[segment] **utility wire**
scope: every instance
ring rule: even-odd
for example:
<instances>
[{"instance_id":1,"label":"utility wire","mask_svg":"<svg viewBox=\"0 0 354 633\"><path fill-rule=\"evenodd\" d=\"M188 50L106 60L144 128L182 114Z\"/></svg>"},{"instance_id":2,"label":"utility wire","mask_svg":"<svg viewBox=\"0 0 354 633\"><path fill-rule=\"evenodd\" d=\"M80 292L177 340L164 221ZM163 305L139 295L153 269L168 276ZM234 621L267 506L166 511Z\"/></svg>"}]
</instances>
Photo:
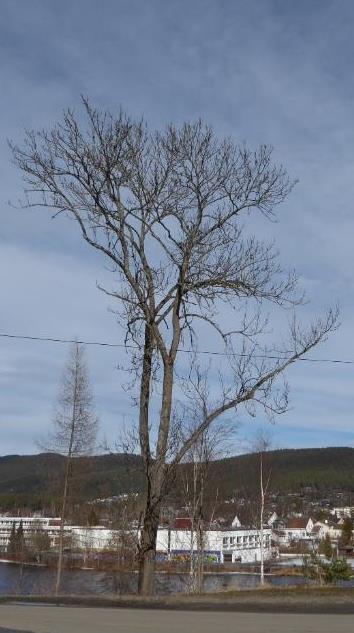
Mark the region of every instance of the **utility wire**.
<instances>
[{"instance_id":1,"label":"utility wire","mask_svg":"<svg viewBox=\"0 0 354 633\"><path fill-rule=\"evenodd\" d=\"M73 343L94 346L131 349L139 349L138 346L130 344L104 342L100 341L87 341L75 339L68 339L49 337L40 336L18 335L6 333L0 333L0 337L10 339L35 341L44 342L51 342L64 344ZM354 364L354 360L319 358L299 358L298 361L317 363L321 363L344 364L349 365ZM196 350L181 348L178 351L188 354L198 354L220 356L229 356L228 352L219 352L208 350ZM264 354L256 354L252 357L274 360L286 360L287 356L283 356ZM235 356L248 356L245 354L232 354Z\"/></svg>"}]
</instances>

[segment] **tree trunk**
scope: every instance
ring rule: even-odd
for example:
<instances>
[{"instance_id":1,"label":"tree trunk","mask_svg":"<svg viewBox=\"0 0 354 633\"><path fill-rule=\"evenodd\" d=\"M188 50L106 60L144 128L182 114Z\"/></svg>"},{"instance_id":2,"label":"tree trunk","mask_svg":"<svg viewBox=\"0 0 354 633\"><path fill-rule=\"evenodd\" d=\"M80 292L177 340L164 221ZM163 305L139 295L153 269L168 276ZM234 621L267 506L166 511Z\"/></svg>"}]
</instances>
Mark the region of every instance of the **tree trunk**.
<instances>
[{"instance_id":1,"label":"tree trunk","mask_svg":"<svg viewBox=\"0 0 354 633\"><path fill-rule=\"evenodd\" d=\"M154 582L155 560L157 532L158 530L160 510L160 503L154 504L148 498L146 506L143 526L140 537L139 556L139 568L138 593L145 596L152 595L154 590Z\"/></svg>"},{"instance_id":2,"label":"tree trunk","mask_svg":"<svg viewBox=\"0 0 354 633\"><path fill-rule=\"evenodd\" d=\"M196 590L198 594L203 593L204 583L204 532L203 519L199 518L197 530L197 565L197 575Z\"/></svg>"},{"instance_id":3,"label":"tree trunk","mask_svg":"<svg viewBox=\"0 0 354 633\"><path fill-rule=\"evenodd\" d=\"M194 528L194 518L192 515L191 519L190 542L190 568L189 570L190 576L189 591L193 593L195 592L195 563L194 540L195 533Z\"/></svg>"},{"instance_id":4,"label":"tree trunk","mask_svg":"<svg viewBox=\"0 0 354 633\"><path fill-rule=\"evenodd\" d=\"M139 424L141 450L144 462L147 487L143 526L140 537L139 552L139 569L138 592L142 595L151 595L153 591L157 532L159 524L161 504L164 491L166 470L166 458L170 425L173 379L173 364L167 362L164 367L163 392L155 461L151 458L149 442L149 422L148 418L150 393L151 367L153 345L150 330L146 329L143 365L143 372L141 380L141 398Z\"/></svg>"},{"instance_id":5,"label":"tree trunk","mask_svg":"<svg viewBox=\"0 0 354 633\"><path fill-rule=\"evenodd\" d=\"M150 328L146 325L145 332L145 338L142 371L140 385L139 433L141 454L143 459L146 481L146 498L143 525L140 536L139 543L139 566L138 589L139 594L150 595L153 591L153 582L156 540L158 524L159 519L154 517L152 502L152 463L150 450L149 431L149 418L150 388L152 369L152 359L154 346L152 333Z\"/></svg>"}]
</instances>

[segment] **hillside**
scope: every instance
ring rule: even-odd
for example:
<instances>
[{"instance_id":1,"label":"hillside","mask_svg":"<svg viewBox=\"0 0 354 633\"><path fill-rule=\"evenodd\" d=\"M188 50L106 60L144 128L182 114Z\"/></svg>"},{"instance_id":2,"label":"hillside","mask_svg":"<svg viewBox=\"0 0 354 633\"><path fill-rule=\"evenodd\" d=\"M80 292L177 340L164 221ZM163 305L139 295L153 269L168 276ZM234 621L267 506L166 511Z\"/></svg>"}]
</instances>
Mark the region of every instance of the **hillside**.
<instances>
[{"instance_id":1,"label":"hillside","mask_svg":"<svg viewBox=\"0 0 354 633\"><path fill-rule=\"evenodd\" d=\"M277 491L290 492L299 492L305 488L312 488L323 492L338 489L345 491L354 491L354 448L339 447L331 448L301 449L291 449L271 451L265 456L265 467L271 469L272 490ZM218 483L225 497L232 495L234 491L251 490L258 485L258 471L259 457L253 453L216 461L212 465L211 478Z\"/></svg>"},{"instance_id":2,"label":"hillside","mask_svg":"<svg viewBox=\"0 0 354 633\"><path fill-rule=\"evenodd\" d=\"M272 470L272 491L299 492L308 487L323 493L333 490L354 491L354 448L334 448L277 450L271 452L266 456ZM61 456L52 454L40 454L27 456L11 455L0 458L0 506L4 507L21 506L40 507L42 503L48 504L57 497L62 479L64 460ZM76 461L74 472L74 490L77 498L90 499L114 496L124 492L141 491L144 485L143 473L141 459L135 455L116 454L82 458ZM248 454L215 461L210 466L209 482L217 482L219 494L222 498L229 498L236 494L252 491L257 484L258 468L258 459L256 455ZM187 464L180 468L188 468Z\"/></svg>"},{"instance_id":3,"label":"hillside","mask_svg":"<svg viewBox=\"0 0 354 633\"><path fill-rule=\"evenodd\" d=\"M24 506L39 507L43 504L48 505L57 498L60 493L64 470L65 458L55 454L40 454L27 456L13 455L0 457L0 507ZM116 454L75 459L73 470L72 494L79 499L91 499L114 496L121 493L141 490L143 486L143 475L140 457L134 455Z\"/></svg>"}]
</instances>

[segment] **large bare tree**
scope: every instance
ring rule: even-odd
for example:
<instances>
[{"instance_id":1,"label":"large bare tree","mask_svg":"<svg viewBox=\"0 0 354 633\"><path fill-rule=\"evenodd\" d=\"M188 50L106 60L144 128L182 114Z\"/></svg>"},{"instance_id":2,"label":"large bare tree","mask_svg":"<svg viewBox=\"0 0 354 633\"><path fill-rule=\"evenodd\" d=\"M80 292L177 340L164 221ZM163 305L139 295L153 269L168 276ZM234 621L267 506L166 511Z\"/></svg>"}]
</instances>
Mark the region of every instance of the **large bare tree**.
<instances>
[{"instance_id":1,"label":"large bare tree","mask_svg":"<svg viewBox=\"0 0 354 633\"><path fill-rule=\"evenodd\" d=\"M73 459L89 454L95 445L98 424L98 420L95 414L92 395L89 382L83 346L75 343L70 351L69 357L61 381L52 431L49 436L47 445L50 450L63 455L65 459L64 477L62 490L61 501L58 562L55 589L56 596L60 591L61 585L66 519L70 484L72 475Z\"/></svg>"},{"instance_id":2,"label":"large bare tree","mask_svg":"<svg viewBox=\"0 0 354 633\"><path fill-rule=\"evenodd\" d=\"M337 316L332 311L305 330L292 321L289 339L283 347L278 339L275 346L261 347L263 328L262 307L266 302L281 307L297 304L295 275L282 273L274 247L249 234L243 225L252 210L272 219L275 207L285 199L292 187L285 170L273 164L271 147L262 146L254 151L227 138L219 140L211 128L199 121L177 127L170 125L164 132L151 132L143 121L133 121L121 111L115 116L96 110L83 98L87 124L72 111L65 111L62 121L48 131L28 132L23 146L12 145L13 157L26 179L26 206L43 206L58 215L65 213L76 221L85 241L111 261L116 283L108 293L120 303L119 313L126 335L127 348L132 354L132 365L139 378L139 439L146 477L146 503L140 543L140 592L147 594L152 592L156 539L161 504L171 470L184 456L199 436L221 415L245 405L261 405L269 412L285 411L286 402L273 387L275 380L290 365L323 340L335 326ZM218 336L229 361L228 373L203 413L200 423L169 458L172 411L177 364L184 341L196 349L200 321L208 325ZM158 419L151 420L151 389L156 376L160 381Z\"/></svg>"}]
</instances>

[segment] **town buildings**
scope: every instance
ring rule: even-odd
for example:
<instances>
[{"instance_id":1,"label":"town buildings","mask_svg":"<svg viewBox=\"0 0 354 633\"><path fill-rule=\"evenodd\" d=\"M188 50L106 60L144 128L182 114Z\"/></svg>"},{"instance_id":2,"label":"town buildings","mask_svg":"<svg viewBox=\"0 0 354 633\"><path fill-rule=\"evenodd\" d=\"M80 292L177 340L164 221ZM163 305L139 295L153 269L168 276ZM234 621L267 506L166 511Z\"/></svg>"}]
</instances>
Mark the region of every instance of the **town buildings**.
<instances>
[{"instance_id":1,"label":"town buildings","mask_svg":"<svg viewBox=\"0 0 354 633\"><path fill-rule=\"evenodd\" d=\"M211 562L226 563L253 563L261 561L261 551L265 561L275 557L279 549L286 549L290 547L306 547L310 549L316 548L328 534L333 545L337 544L341 536L341 520L326 520L314 522L311 517L296 516L281 520L273 513L268 524L263 527L263 543L261 543L261 530L243 526L235 516L228 527L216 525L203 531L202 546L204 554ZM71 549L87 552L119 549L123 542L133 550L139 538L139 527L133 525L127 530L117 530L104 526L85 526L65 525L64 529L67 546ZM168 525L159 527L157 538L157 555L159 559L173 560L184 559L201 549L201 545L197 538L197 533L188 517L177 518ZM0 549L4 555L6 553L12 531L22 525L24 540L30 543L32 535L41 532L49 536L50 547L55 550L58 546L60 529L60 518L38 517L25 517L0 515Z\"/></svg>"},{"instance_id":2,"label":"town buildings","mask_svg":"<svg viewBox=\"0 0 354 633\"><path fill-rule=\"evenodd\" d=\"M334 516L339 519L341 518L345 518L349 517L350 518L354 518L354 506L345 506L341 507L336 507L332 508L331 513Z\"/></svg>"},{"instance_id":3,"label":"town buildings","mask_svg":"<svg viewBox=\"0 0 354 633\"><path fill-rule=\"evenodd\" d=\"M205 530L203 534L203 550L205 555L215 562L235 562L248 563L260 561L261 555L260 530L250 529L238 526L227 529L213 529ZM24 538L28 541L35 532L42 531L49 535L51 547L55 548L58 544L60 525L60 519L56 518L36 517L22 517L0 516L0 547L4 553L8 545L13 525L17 530L22 522ZM157 555L161 558L174 558L180 556L188 556L198 549L196 534L191 528L188 518L181 524L171 528L162 527L158 530L157 541ZM71 547L80 550L102 550L114 548L114 543L123 534L118 530L107 529L103 526L84 527L65 525L65 535L70 538ZM266 527L263 531L263 552L265 561L271 557L271 529ZM140 532L136 529L134 535L137 541Z\"/></svg>"}]
</instances>

